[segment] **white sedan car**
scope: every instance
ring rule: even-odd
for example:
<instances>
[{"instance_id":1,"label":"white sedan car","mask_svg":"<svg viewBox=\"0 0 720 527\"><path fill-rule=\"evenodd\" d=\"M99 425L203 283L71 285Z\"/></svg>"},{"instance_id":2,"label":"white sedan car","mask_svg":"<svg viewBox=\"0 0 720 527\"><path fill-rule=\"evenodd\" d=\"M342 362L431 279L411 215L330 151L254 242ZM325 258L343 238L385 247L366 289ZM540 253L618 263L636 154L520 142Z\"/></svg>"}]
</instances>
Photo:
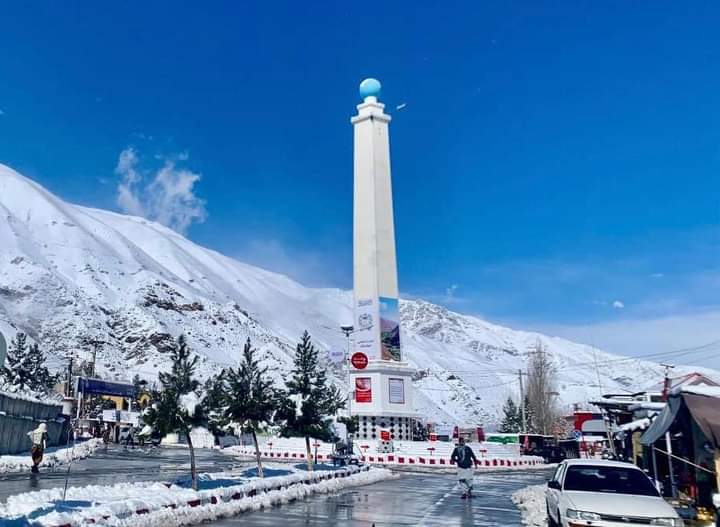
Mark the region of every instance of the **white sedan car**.
<instances>
[{"instance_id":1,"label":"white sedan car","mask_svg":"<svg viewBox=\"0 0 720 527\"><path fill-rule=\"evenodd\" d=\"M560 463L548 485L546 498L549 527L624 527L644 525L655 526L682 527L683 522L676 512L661 496L653 483L642 470L631 464L619 462L588 459L572 459Z\"/></svg>"}]
</instances>

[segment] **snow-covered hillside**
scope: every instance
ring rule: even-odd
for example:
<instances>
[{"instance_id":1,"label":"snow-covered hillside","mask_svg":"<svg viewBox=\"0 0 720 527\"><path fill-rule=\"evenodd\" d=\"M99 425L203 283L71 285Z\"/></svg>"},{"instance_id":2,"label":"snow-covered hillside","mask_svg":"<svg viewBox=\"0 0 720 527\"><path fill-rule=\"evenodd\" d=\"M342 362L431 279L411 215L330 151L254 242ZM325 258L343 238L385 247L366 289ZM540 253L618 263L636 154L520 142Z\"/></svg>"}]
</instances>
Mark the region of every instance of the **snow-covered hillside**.
<instances>
[{"instance_id":1,"label":"snow-covered hillside","mask_svg":"<svg viewBox=\"0 0 720 527\"><path fill-rule=\"evenodd\" d=\"M309 289L281 275L250 266L197 245L164 226L136 217L67 204L34 182L0 164L0 328L23 330L40 343L58 367L68 356L88 357L95 341L99 341L98 370L106 376L126 379L136 372L150 378L167 365L168 342L182 332L186 334L193 349L201 356L203 376L238 360L243 341L249 336L280 381L290 366L295 342L306 328L324 351L347 346L338 326L352 322L351 292L334 289ZM553 356L561 373L561 398L567 404L599 395L592 348L561 339L508 329L422 301L404 301L401 306L404 329L404 352L417 371L418 408L434 420L487 424L494 422L504 399L517 390L516 372L523 364L526 353L539 339ZM659 366L633 361L631 376L628 362L617 362L618 357L598 352L603 388L609 392L656 382L662 376Z\"/></svg>"}]
</instances>

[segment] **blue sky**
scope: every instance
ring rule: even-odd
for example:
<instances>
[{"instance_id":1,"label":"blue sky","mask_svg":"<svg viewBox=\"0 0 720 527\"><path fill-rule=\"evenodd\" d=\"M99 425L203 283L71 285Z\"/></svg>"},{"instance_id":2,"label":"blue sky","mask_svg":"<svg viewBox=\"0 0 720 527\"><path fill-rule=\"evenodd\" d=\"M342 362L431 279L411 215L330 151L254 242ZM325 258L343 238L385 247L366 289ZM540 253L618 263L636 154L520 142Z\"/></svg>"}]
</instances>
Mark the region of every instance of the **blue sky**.
<instances>
[{"instance_id":1,"label":"blue sky","mask_svg":"<svg viewBox=\"0 0 720 527\"><path fill-rule=\"evenodd\" d=\"M719 5L709 2L566 2L521 2L261 3L113 2L40 3L4 5L0 43L0 160L75 203L143 213L173 224L197 242L258 265L281 271L311 285L351 287L352 116L360 79L372 75L381 79L392 122L391 139L401 291L518 327L543 329L634 355L720 339L720 134ZM133 157L131 165L116 171L122 152ZM138 203L117 198L122 183ZM164 168L165 184L147 187ZM170 192L173 208L163 207Z\"/></svg>"}]
</instances>

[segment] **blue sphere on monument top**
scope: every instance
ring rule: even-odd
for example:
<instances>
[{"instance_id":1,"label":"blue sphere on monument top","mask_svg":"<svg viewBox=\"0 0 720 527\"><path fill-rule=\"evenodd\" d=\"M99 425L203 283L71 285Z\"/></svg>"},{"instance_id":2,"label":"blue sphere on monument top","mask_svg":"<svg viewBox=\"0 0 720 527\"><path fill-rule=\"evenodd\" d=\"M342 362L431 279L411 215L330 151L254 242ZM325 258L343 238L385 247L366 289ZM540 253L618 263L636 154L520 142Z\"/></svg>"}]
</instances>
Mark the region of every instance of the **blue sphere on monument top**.
<instances>
[{"instance_id":1,"label":"blue sphere on monument top","mask_svg":"<svg viewBox=\"0 0 720 527\"><path fill-rule=\"evenodd\" d=\"M374 97L378 97L380 93L382 88L381 84L377 79L371 78L367 78L360 83L359 88L359 94L363 100L368 97L372 96Z\"/></svg>"}]
</instances>

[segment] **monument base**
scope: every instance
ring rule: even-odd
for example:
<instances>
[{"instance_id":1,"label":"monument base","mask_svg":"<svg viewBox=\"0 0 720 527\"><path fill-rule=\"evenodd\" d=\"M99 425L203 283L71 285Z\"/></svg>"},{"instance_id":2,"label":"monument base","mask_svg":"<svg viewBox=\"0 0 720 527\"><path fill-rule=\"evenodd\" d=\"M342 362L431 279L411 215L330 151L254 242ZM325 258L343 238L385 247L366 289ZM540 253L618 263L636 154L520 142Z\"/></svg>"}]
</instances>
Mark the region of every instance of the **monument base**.
<instances>
[{"instance_id":1,"label":"monument base","mask_svg":"<svg viewBox=\"0 0 720 527\"><path fill-rule=\"evenodd\" d=\"M369 440L381 440L381 430L388 431L392 440L412 441L415 423L419 416L413 407L413 393L412 376L415 370L406 363L391 361L371 361L365 369L351 371L350 378L353 391L350 400L350 413L359 417L358 439Z\"/></svg>"}]
</instances>

